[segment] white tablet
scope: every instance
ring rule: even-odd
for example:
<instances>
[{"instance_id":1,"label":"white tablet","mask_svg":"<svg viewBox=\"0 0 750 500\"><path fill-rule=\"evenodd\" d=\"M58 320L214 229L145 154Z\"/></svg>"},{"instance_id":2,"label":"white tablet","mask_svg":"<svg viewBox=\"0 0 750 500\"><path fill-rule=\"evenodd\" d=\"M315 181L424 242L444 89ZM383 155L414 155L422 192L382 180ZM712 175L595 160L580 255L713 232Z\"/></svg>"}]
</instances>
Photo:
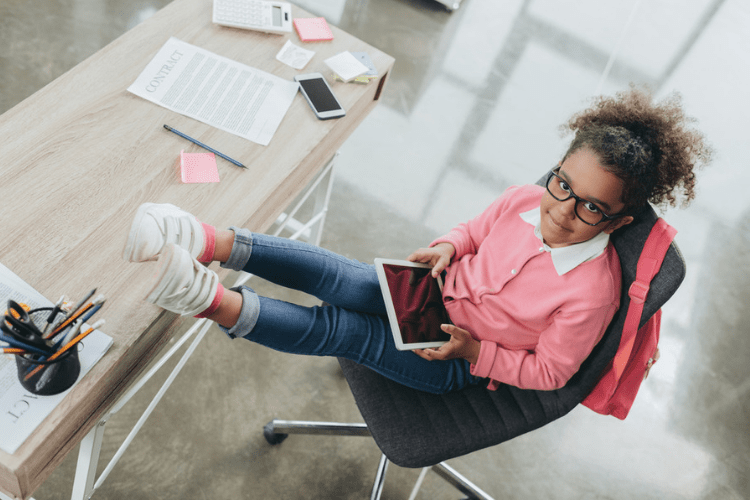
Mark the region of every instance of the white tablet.
<instances>
[{"instance_id":1,"label":"white tablet","mask_svg":"<svg viewBox=\"0 0 750 500\"><path fill-rule=\"evenodd\" d=\"M438 347L450 340L450 336L441 330L440 325L451 323L442 300L442 278L432 278L430 265L400 260L378 259L374 261L396 347L399 350L408 350Z\"/></svg>"}]
</instances>

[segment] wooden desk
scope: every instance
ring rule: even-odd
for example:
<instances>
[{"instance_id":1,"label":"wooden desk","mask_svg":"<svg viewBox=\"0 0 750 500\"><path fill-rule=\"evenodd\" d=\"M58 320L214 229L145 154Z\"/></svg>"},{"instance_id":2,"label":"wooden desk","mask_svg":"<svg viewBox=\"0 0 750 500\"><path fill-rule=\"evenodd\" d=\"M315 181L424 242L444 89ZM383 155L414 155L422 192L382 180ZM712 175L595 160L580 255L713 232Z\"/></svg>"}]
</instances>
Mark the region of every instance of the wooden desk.
<instances>
[{"instance_id":1,"label":"wooden desk","mask_svg":"<svg viewBox=\"0 0 750 500\"><path fill-rule=\"evenodd\" d=\"M179 318L143 301L151 282L152 268L148 265L128 264L119 257L136 207L146 201L173 203L222 228L233 224L264 231L374 107L394 59L336 28L334 41L306 45L317 53L302 72L277 62L274 57L288 38L301 45L296 34L274 36L212 25L210 0L177 0L0 117L0 191L3 237L0 241L0 261L53 301L63 293L75 299L96 285L109 299L98 316L107 320L105 331L115 339L112 348L13 456L0 451L0 492L25 499L41 484L138 374L164 343ZM368 51L382 78L367 85L331 83L348 114L341 120L318 121L301 95L297 96L269 146L264 147L167 110L125 91L170 36L290 80L298 73L316 71L330 75L322 60L345 50ZM198 147L161 128L165 122L250 166L246 171L219 159L220 184L181 184L175 164L180 149L198 153ZM310 17L309 13L294 8L295 17Z\"/></svg>"}]
</instances>

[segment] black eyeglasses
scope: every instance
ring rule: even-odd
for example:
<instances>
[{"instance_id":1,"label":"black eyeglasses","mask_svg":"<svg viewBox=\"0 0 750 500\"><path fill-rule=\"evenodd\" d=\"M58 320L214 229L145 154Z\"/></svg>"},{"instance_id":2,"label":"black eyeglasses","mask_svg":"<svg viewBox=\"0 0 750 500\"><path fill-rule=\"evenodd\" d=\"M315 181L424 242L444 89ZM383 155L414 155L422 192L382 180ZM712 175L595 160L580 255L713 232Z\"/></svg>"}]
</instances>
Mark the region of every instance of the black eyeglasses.
<instances>
[{"instance_id":1,"label":"black eyeglasses","mask_svg":"<svg viewBox=\"0 0 750 500\"><path fill-rule=\"evenodd\" d=\"M595 226L603 222L616 219L626 214L607 215L594 203L579 197L573 191L567 182L557 174L561 167L558 167L551 172L546 184L546 189L552 197L559 201L565 201L573 197L576 201L574 211L577 217L586 224L591 226Z\"/></svg>"}]
</instances>

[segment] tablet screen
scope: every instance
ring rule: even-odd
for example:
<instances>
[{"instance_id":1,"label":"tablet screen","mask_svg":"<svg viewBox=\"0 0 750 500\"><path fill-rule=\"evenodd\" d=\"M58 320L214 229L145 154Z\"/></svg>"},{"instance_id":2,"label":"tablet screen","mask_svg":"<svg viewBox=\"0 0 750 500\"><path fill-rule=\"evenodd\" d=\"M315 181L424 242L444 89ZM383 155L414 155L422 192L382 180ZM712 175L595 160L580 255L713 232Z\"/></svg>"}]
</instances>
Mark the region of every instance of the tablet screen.
<instances>
[{"instance_id":1,"label":"tablet screen","mask_svg":"<svg viewBox=\"0 0 750 500\"><path fill-rule=\"evenodd\" d=\"M396 315L403 342L408 344L450 340L450 336L441 330L440 324L451 323L442 300L442 294L437 280L430 275L432 269L409 267L384 263L383 267Z\"/></svg>"}]
</instances>

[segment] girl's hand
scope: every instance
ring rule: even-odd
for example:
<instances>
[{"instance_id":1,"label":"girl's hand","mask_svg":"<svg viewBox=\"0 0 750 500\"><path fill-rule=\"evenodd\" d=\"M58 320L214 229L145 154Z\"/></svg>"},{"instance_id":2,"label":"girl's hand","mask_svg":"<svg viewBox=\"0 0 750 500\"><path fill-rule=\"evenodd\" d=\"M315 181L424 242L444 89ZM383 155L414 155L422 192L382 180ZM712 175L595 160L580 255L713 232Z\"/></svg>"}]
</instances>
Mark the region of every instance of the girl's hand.
<instances>
[{"instance_id":1,"label":"girl's hand","mask_svg":"<svg viewBox=\"0 0 750 500\"><path fill-rule=\"evenodd\" d=\"M473 338L469 332L450 324L442 324L441 329L452 336L449 342L435 349L419 349L413 351L419 356L429 361L436 360L448 360L457 358L461 358L466 360L473 364L477 363L480 351L481 343Z\"/></svg>"},{"instance_id":2,"label":"girl's hand","mask_svg":"<svg viewBox=\"0 0 750 500\"><path fill-rule=\"evenodd\" d=\"M422 248L417 250L407 257L407 261L424 263L429 264L432 268L432 276L436 278L450 263L452 257L455 253L455 249L453 245L449 243L439 243L438 245L428 248Z\"/></svg>"}]
</instances>

